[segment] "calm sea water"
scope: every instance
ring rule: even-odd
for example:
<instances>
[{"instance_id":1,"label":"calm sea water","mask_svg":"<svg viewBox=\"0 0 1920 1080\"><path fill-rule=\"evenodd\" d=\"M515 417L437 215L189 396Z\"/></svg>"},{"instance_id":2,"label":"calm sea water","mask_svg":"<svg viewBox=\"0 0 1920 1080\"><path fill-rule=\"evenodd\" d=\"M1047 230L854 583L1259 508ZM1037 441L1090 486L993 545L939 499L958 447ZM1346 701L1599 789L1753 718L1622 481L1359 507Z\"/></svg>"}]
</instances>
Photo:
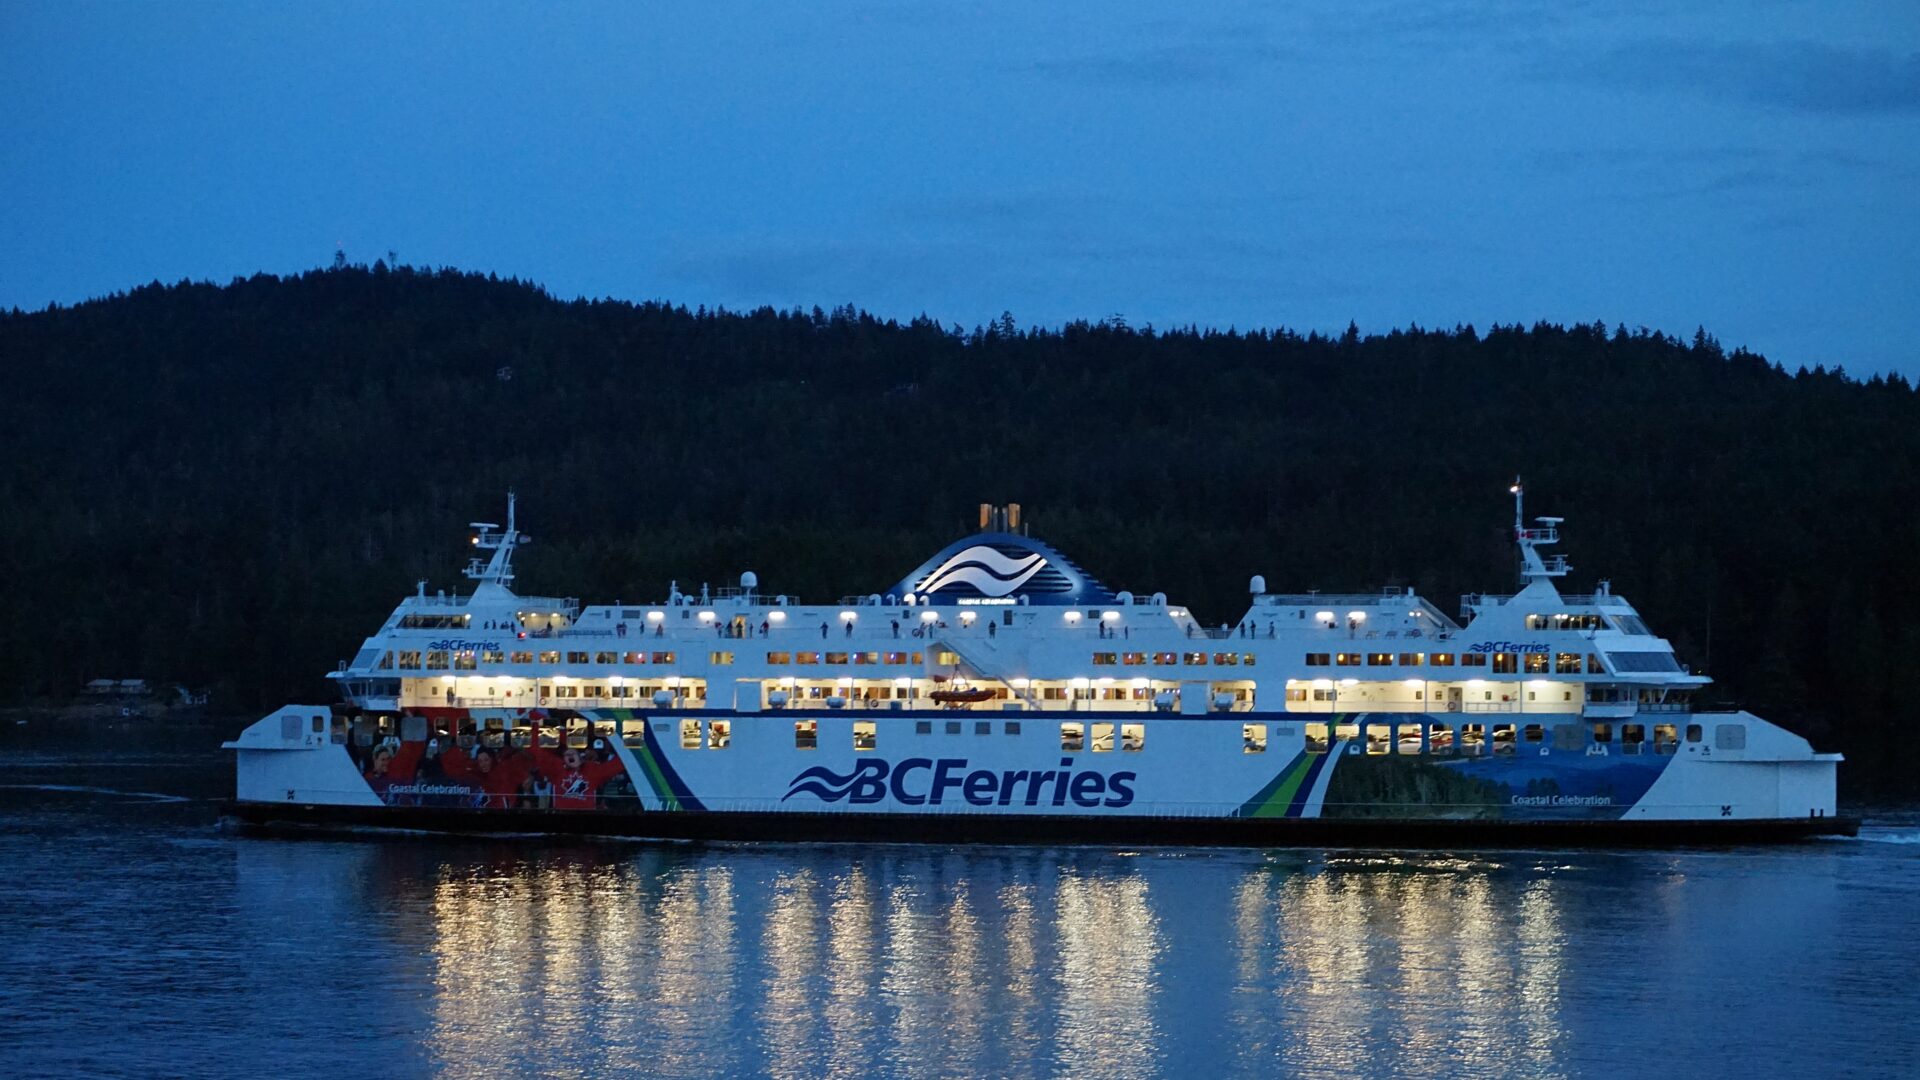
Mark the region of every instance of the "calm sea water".
<instances>
[{"instance_id":1,"label":"calm sea water","mask_svg":"<svg viewBox=\"0 0 1920 1080\"><path fill-rule=\"evenodd\" d=\"M121 1076L872 1076L1710 1076L1920 1076L1920 814L1882 814L1860 839L1781 848L1614 853L1512 851L1451 854L748 845L708 846L409 838L281 841L221 834L206 798L225 789L224 763L207 755L85 756L11 753L0 798L0 1074Z\"/></svg>"}]
</instances>

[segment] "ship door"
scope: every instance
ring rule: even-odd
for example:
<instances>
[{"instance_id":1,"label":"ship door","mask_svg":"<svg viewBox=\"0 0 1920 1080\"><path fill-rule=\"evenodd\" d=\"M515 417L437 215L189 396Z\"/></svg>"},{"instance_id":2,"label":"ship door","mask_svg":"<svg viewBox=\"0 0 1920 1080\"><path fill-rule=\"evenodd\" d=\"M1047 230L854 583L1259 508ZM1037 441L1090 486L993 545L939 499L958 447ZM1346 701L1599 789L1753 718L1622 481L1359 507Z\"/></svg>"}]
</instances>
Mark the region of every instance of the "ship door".
<instances>
[{"instance_id":1,"label":"ship door","mask_svg":"<svg viewBox=\"0 0 1920 1080\"><path fill-rule=\"evenodd\" d=\"M751 632L748 627L748 618L743 615L734 615L730 621L730 636L737 639L743 639L750 636Z\"/></svg>"},{"instance_id":2,"label":"ship door","mask_svg":"<svg viewBox=\"0 0 1920 1080\"><path fill-rule=\"evenodd\" d=\"M1462 711L1463 693L1462 688L1455 686L1447 688L1446 697L1446 712L1458 712Z\"/></svg>"}]
</instances>

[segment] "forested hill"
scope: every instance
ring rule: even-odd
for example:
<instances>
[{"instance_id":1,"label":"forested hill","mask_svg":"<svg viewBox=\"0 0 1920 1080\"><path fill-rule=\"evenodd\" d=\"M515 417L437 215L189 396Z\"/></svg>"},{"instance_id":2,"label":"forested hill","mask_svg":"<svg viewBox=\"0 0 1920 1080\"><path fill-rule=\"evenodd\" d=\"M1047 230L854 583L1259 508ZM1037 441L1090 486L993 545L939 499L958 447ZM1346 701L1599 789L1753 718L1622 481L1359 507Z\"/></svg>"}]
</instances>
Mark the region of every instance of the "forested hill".
<instances>
[{"instance_id":1,"label":"forested hill","mask_svg":"<svg viewBox=\"0 0 1920 1080\"><path fill-rule=\"evenodd\" d=\"M499 520L507 488L520 492L521 524L539 540L520 560L526 591L634 601L754 569L768 588L820 601L880 589L971 525L978 502L1023 502L1035 528L1115 588L1166 592L1214 623L1238 617L1252 573L1282 591L1412 585L1449 609L1462 591L1512 591L1509 482L1525 473L1531 514L1560 514L1576 592L1604 575L1732 699L1853 755L1847 782L1856 796L1914 789L1920 692L1920 399L1905 382L1783 370L1752 353L1605 325L1403 331L1364 337L1130 328L1117 319L1050 330L881 321L852 310L730 313L621 302L560 302L534 286L482 276L378 267L143 289L74 307L0 316L0 536L9 559L1 696L16 701L69 696L88 676L142 677L210 686L236 708L325 697L322 675L357 646L418 578L455 588L469 520Z\"/></svg>"}]
</instances>

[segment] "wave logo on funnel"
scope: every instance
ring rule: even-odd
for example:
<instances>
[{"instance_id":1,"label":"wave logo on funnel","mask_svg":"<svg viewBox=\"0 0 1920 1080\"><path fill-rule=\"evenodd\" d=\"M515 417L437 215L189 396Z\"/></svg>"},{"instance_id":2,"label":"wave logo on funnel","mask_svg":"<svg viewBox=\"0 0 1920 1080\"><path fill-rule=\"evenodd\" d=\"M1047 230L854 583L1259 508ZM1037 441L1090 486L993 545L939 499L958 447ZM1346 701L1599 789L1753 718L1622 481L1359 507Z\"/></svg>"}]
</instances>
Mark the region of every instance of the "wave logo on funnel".
<instances>
[{"instance_id":1,"label":"wave logo on funnel","mask_svg":"<svg viewBox=\"0 0 1920 1080\"><path fill-rule=\"evenodd\" d=\"M987 545L975 545L957 553L930 572L914 590L921 593L934 593L951 585L962 584L971 586L983 596L997 598L1011 595L1042 569L1048 561L1040 553L1030 553L1021 557L1010 557Z\"/></svg>"}]
</instances>

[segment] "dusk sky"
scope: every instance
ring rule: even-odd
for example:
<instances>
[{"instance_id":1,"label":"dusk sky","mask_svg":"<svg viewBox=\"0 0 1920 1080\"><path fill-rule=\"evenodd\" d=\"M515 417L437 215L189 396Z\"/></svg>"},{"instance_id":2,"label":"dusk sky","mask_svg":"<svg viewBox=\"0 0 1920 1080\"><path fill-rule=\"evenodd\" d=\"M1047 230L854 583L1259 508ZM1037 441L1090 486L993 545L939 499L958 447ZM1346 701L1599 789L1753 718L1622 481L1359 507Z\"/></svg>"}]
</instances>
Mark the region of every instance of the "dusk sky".
<instances>
[{"instance_id":1,"label":"dusk sky","mask_svg":"<svg viewBox=\"0 0 1920 1080\"><path fill-rule=\"evenodd\" d=\"M740 307L843 304L970 327L1010 310L1023 325L1123 314L1134 325L1290 326L1302 330L1598 319L1690 336L1697 325L1786 364L1920 372L1920 3L1892 2L1143 4L909 3L571 5L534 11L463 4L0 3L0 306L39 307L160 281L295 272L347 256L495 272L540 282L556 293Z\"/></svg>"}]
</instances>

